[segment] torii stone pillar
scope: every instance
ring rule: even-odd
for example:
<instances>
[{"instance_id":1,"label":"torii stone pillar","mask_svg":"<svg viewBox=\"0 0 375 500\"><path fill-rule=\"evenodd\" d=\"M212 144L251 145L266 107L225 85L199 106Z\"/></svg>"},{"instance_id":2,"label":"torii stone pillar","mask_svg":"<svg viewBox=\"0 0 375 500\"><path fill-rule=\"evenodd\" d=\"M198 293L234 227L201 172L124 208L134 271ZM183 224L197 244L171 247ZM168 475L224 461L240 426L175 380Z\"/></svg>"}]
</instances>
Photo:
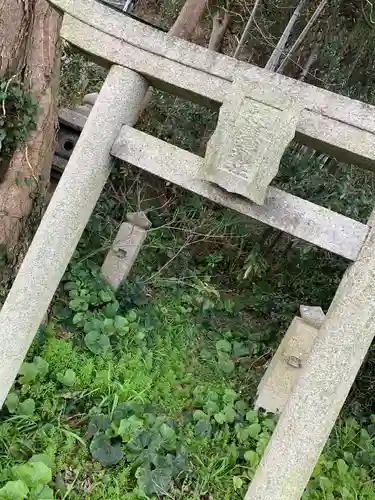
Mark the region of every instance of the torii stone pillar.
<instances>
[{"instance_id":1,"label":"torii stone pillar","mask_svg":"<svg viewBox=\"0 0 375 500\"><path fill-rule=\"evenodd\" d=\"M347 270L338 288L306 364L281 416L273 435L248 490L245 500L299 500L303 492L369 348L375 335L375 210L368 223L371 229L357 260Z\"/></svg>"},{"instance_id":2,"label":"torii stone pillar","mask_svg":"<svg viewBox=\"0 0 375 500\"><path fill-rule=\"evenodd\" d=\"M32 242L0 313L0 409L4 401L67 266L109 175L111 163L110 150L123 124L134 125L139 113L148 85L144 78L131 70L115 65L110 71L83 130L61 179Z\"/></svg>"}]
</instances>

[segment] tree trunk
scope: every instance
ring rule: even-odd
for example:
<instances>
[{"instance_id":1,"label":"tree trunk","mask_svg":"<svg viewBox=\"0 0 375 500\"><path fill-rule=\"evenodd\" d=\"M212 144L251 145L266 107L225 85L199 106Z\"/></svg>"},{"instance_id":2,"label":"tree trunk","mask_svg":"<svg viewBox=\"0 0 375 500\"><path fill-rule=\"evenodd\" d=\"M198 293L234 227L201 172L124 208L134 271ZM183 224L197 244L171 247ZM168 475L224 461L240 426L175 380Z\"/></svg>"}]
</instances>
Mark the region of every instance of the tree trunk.
<instances>
[{"instance_id":1,"label":"tree trunk","mask_svg":"<svg viewBox=\"0 0 375 500\"><path fill-rule=\"evenodd\" d=\"M231 16L228 11L224 11L224 15L221 11L217 11L213 18L213 24L209 42L208 48L213 51L220 52L222 43L223 43L224 37L227 30L231 21Z\"/></svg>"},{"instance_id":2,"label":"tree trunk","mask_svg":"<svg viewBox=\"0 0 375 500\"><path fill-rule=\"evenodd\" d=\"M22 257L22 247L26 246L36 227L43 205L43 196L48 185L56 132L58 124L57 119L58 78L60 59L60 42L59 35L61 23L61 15L51 7L46 0L0 0L0 75L8 77L15 75L17 79L28 84L39 105L36 130L30 133L26 142L14 153L4 178L0 185L0 284L4 284L4 277L9 274L9 269L4 271L4 261L14 266ZM33 179L33 182L25 182L25 179Z\"/></svg>"},{"instance_id":3,"label":"tree trunk","mask_svg":"<svg viewBox=\"0 0 375 500\"><path fill-rule=\"evenodd\" d=\"M207 5L207 0L186 0L184 5L181 10L177 18L169 32L170 36L176 36L183 39L188 39L189 37L195 29L201 18L204 12Z\"/></svg>"},{"instance_id":4,"label":"tree trunk","mask_svg":"<svg viewBox=\"0 0 375 500\"><path fill-rule=\"evenodd\" d=\"M241 37L233 55L234 58L239 58L243 47L247 39L253 22L259 6L261 0L255 0L255 2L250 16L245 27Z\"/></svg>"},{"instance_id":5,"label":"tree trunk","mask_svg":"<svg viewBox=\"0 0 375 500\"><path fill-rule=\"evenodd\" d=\"M207 5L207 0L186 0L177 18L168 33L170 35L187 40L196 28L204 12ZM141 115L149 104L152 98L154 88L150 87L145 96L140 113Z\"/></svg>"}]
</instances>

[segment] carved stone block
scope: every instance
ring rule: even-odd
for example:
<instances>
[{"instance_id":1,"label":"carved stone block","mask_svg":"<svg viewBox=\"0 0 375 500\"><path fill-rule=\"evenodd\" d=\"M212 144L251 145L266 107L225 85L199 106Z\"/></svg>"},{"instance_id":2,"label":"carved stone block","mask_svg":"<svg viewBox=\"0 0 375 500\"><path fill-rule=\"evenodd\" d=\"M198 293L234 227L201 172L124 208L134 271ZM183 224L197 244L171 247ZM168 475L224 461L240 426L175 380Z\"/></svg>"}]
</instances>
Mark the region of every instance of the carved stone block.
<instances>
[{"instance_id":1,"label":"carved stone block","mask_svg":"<svg viewBox=\"0 0 375 500\"><path fill-rule=\"evenodd\" d=\"M277 87L279 75L275 75L275 81L271 84L249 81L244 73L235 79L230 93L225 100L221 108L217 127L208 145L201 177L218 185L228 191L244 196L258 204L263 204L266 197L268 186L277 173L282 155L295 134L297 122L303 106L299 98L295 93L290 94L281 86Z\"/></svg>"}]
</instances>

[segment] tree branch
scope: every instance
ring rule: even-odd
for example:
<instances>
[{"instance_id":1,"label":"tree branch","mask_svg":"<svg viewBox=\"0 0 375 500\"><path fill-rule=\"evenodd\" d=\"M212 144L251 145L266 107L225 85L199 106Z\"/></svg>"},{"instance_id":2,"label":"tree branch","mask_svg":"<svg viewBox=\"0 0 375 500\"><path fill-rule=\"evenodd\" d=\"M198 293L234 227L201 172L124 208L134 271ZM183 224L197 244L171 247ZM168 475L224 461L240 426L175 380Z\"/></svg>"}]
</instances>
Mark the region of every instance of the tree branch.
<instances>
[{"instance_id":1,"label":"tree branch","mask_svg":"<svg viewBox=\"0 0 375 500\"><path fill-rule=\"evenodd\" d=\"M249 32L254 19L261 0L255 0L255 2L249 19L246 25L239 42L233 55L234 59L239 57L243 47L248 37Z\"/></svg>"},{"instance_id":2,"label":"tree branch","mask_svg":"<svg viewBox=\"0 0 375 500\"><path fill-rule=\"evenodd\" d=\"M211 50L219 52L226 32L231 21L231 17L230 12L224 11L224 16L222 16L222 12L217 11L213 18L213 24L209 42L208 47Z\"/></svg>"},{"instance_id":3,"label":"tree branch","mask_svg":"<svg viewBox=\"0 0 375 500\"><path fill-rule=\"evenodd\" d=\"M299 79L302 81L305 79L311 67L315 62L318 56L319 51L320 47L318 43L317 45L314 46L314 47L310 54L310 55L302 71Z\"/></svg>"},{"instance_id":4,"label":"tree branch","mask_svg":"<svg viewBox=\"0 0 375 500\"><path fill-rule=\"evenodd\" d=\"M279 40L265 67L267 69L270 71L274 71L279 63L281 57L294 26L299 17L300 13L307 3L307 0L300 0L289 22Z\"/></svg>"},{"instance_id":5,"label":"tree branch","mask_svg":"<svg viewBox=\"0 0 375 500\"><path fill-rule=\"evenodd\" d=\"M305 27L295 42L290 49L288 53L281 63L276 72L278 73L282 73L285 67L291 58L293 54L299 47L303 41L310 30L312 26L323 10L327 4L327 0L322 0L316 9L314 13Z\"/></svg>"}]
</instances>

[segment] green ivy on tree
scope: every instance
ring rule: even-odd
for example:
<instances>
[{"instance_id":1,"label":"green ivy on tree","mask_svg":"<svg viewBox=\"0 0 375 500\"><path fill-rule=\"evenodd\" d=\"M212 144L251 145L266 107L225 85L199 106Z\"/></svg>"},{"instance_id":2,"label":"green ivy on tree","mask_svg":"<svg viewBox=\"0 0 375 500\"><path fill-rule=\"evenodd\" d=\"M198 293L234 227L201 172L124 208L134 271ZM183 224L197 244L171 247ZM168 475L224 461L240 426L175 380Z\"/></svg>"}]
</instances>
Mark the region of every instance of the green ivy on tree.
<instances>
[{"instance_id":1,"label":"green ivy on tree","mask_svg":"<svg viewBox=\"0 0 375 500\"><path fill-rule=\"evenodd\" d=\"M32 96L28 87L25 83L20 82L15 76L0 78L0 182L2 181L9 165L9 162L14 152L27 137L30 131L35 129L38 105L37 100Z\"/></svg>"}]
</instances>

